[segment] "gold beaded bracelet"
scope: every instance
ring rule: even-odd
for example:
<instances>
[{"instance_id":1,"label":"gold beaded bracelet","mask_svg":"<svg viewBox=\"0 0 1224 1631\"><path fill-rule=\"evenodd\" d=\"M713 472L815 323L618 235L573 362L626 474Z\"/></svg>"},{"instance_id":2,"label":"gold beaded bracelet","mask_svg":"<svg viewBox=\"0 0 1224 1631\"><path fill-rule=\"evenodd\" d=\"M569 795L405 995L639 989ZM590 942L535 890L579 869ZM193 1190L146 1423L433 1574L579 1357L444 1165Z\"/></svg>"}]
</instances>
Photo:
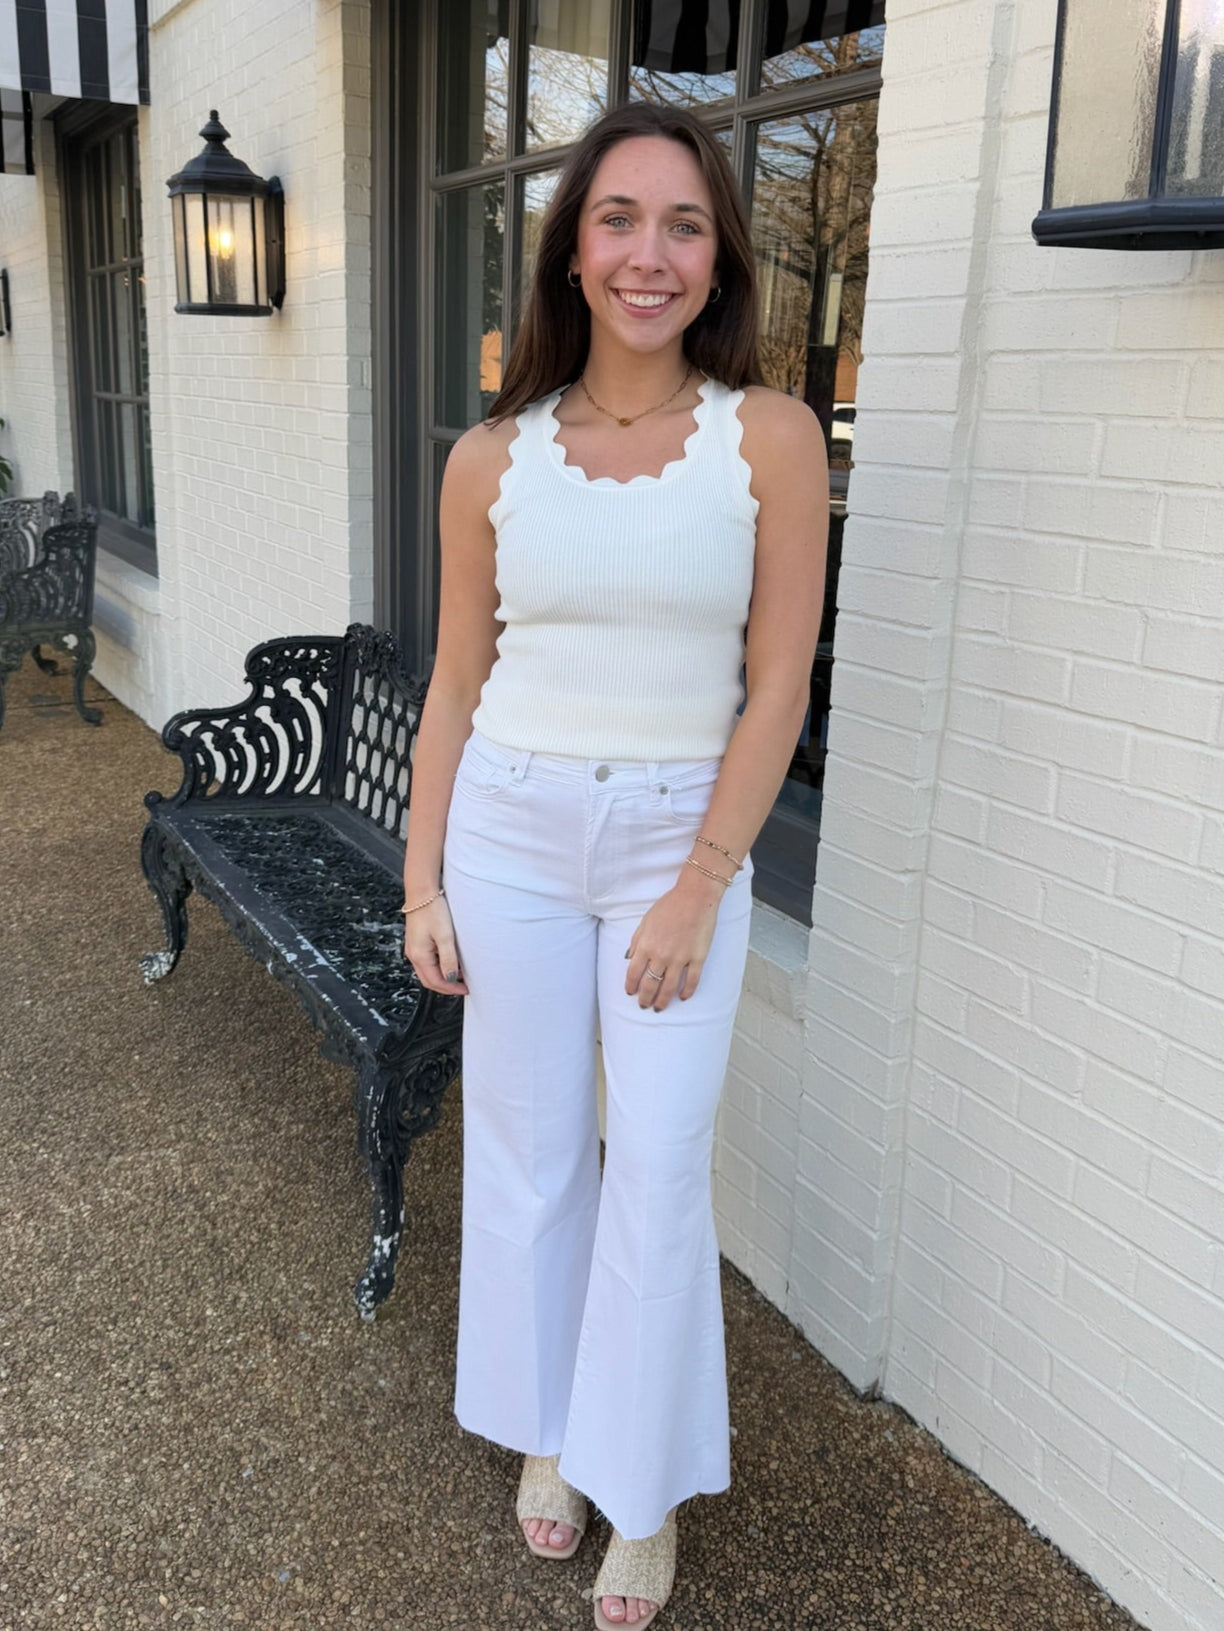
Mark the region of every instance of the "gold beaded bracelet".
<instances>
[{"instance_id":1,"label":"gold beaded bracelet","mask_svg":"<svg viewBox=\"0 0 1224 1631\"><path fill-rule=\"evenodd\" d=\"M407 915L419 910L445 895L444 887L439 887L436 893L419 902L412 906L405 904L399 909L401 914Z\"/></svg>"},{"instance_id":2,"label":"gold beaded bracelet","mask_svg":"<svg viewBox=\"0 0 1224 1631\"><path fill-rule=\"evenodd\" d=\"M718 852L730 860L735 867L737 872L743 869L743 863L737 859L729 850L698 833L695 841Z\"/></svg>"},{"instance_id":3,"label":"gold beaded bracelet","mask_svg":"<svg viewBox=\"0 0 1224 1631\"><path fill-rule=\"evenodd\" d=\"M720 883L725 887L729 887L733 880L724 877L714 870L706 867L690 856L686 858L685 863L693 867L707 877Z\"/></svg>"}]
</instances>

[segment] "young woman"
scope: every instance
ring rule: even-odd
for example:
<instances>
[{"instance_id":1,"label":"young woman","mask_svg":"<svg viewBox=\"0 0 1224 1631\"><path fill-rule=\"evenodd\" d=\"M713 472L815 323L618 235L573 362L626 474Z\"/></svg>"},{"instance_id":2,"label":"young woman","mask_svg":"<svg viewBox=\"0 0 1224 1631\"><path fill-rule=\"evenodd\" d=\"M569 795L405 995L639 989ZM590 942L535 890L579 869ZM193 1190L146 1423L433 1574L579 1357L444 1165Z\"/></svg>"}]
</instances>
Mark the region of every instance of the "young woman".
<instances>
[{"instance_id":1,"label":"young woman","mask_svg":"<svg viewBox=\"0 0 1224 1631\"><path fill-rule=\"evenodd\" d=\"M464 434L449 457L441 498L442 594L437 658L419 734L405 872L406 954L425 988L464 995L464 1199L456 1412L462 1426L525 1455L517 1512L533 1553L562 1559L578 1548L591 1498L615 1527L594 1591L597 1626L647 1626L671 1590L678 1504L729 1486L729 1439L719 1262L709 1193L713 1130L745 962L751 905L749 849L777 793L804 721L823 590L828 491L823 435L807 406L758 384L754 264L742 205L718 140L685 112L638 103L607 114L576 147L547 213L524 317L490 421ZM601 1032L607 1092L606 1148L601 1180L595 1087L596 1024Z\"/></svg>"}]
</instances>

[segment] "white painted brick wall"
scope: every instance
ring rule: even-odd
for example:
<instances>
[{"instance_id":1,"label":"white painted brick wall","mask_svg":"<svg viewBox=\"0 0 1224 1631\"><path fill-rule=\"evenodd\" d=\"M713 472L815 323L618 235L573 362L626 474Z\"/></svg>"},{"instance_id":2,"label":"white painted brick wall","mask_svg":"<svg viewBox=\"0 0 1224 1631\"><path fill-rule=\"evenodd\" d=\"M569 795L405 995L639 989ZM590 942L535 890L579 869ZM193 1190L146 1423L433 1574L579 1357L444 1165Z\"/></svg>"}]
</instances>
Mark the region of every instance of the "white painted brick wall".
<instances>
[{"instance_id":1,"label":"white painted brick wall","mask_svg":"<svg viewBox=\"0 0 1224 1631\"><path fill-rule=\"evenodd\" d=\"M239 0L156 0L150 8L151 106L139 115L158 567L156 581L104 558L98 586L98 678L153 725L179 707L238 699L244 655L256 641L280 634L342 632L348 621L371 616L373 599L371 403L367 384L370 353L369 48L368 0L274 0L254 11ZM287 296L283 312L263 320L176 316L169 206L163 182L201 149L198 132L214 105L232 134L230 148L263 175L279 174L286 191ZM0 222L17 297L14 345L0 360L0 413L11 419L23 490L71 486L71 443L57 180L50 126L43 125L37 178L0 178Z\"/></svg>"},{"instance_id":2,"label":"white painted brick wall","mask_svg":"<svg viewBox=\"0 0 1224 1631\"><path fill-rule=\"evenodd\" d=\"M1224 566L1224 371L1215 355L1223 265L1219 256L1037 250L1028 231L1040 197L1055 6L926 3L889 5L880 160L864 350L830 737L829 797L818 866L798 1163L822 1188L794 1217L802 1326L857 1382L882 1385L1156 1631L1207 1631L1224 1623L1224 1100L1218 1091L1224 1044ZM847 1249L891 1287L891 1303L842 1272Z\"/></svg>"},{"instance_id":3,"label":"white painted brick wall","mask_svg":"<svg viewBox=\"0 0 1224 1631\"><path fill-rule=\"evenodd\" d=\"M10 279L12 332L0 342L0 417L8 421L0 445L15 469L10 494L37 496L50 488L64 494L72 485L71 435L68 414L64 305L53 293L62 285L62 234L59 191L55 180L53 131L41 122L35 126L36 177L0 175L0 242Z\"/></svg>"}]
</instances>

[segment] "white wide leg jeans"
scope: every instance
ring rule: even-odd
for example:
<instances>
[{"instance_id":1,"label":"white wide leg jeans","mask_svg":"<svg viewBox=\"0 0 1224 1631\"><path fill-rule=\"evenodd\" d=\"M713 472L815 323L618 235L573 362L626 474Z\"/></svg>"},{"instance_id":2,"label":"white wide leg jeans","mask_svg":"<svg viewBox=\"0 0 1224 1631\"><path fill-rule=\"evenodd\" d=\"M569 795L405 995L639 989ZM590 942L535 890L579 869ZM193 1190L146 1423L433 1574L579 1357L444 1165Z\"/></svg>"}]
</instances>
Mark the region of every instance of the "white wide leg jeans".
<instances>
[{"instance_id":1,"label":"white wide leg jeans","mask_svg":"<svg viewBox=\"0 0 1224 1631\"><path fill-rule=\"evenodd\" d=\"M751 906L749 862L724 895L708 960L695 995L655 1013L624 992L625 952L643 913L674 883L704 816L720 761L659 764L590 761L506 750L475 734L465 747L448 820L443 869L465 980L463 1234L455 1410L461 1426L520 1453L560 1456L561 1475L590 1497L628 1539L653 1535L680 1500L729 1487L729 1431L719 1259L709 1191L713 1133L745 964ZM607 1096L606 1149L601 1182L595 1080L596 1019L602 1036Z\"/></svg>"}]
</instances>

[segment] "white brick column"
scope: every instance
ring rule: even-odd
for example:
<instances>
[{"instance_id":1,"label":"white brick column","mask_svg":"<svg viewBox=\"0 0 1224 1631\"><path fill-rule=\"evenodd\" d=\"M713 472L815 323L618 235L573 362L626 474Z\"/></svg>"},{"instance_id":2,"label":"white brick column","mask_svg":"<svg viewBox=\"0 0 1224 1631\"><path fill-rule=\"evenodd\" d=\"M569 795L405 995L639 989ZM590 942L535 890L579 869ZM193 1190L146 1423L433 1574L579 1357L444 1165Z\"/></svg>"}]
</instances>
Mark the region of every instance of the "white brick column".
<instances>
[{"instance_id":1,"label":"white brick column","mask_svg":"<svg viewBox=\"0 0 1224 1631\"><path fill-rule=\"evenodd\" d=\"M974 340L982 294L1000 134L993 121L1012 23L1011 0L932 4L928 0L895 0L889 5L859 402L860 414L841 571L829 745L814 903L791 1273L791 1305L807 1336L861 1388L882 1378L901 1193L906 1091L915 1014L961 1001L937 977L917 975L922 888L936 794L936 762L948 705L952 620L980 384ZM972 799L952 798L944 813L971 823L980 816Z\"/></svg>"}]
</instances>

